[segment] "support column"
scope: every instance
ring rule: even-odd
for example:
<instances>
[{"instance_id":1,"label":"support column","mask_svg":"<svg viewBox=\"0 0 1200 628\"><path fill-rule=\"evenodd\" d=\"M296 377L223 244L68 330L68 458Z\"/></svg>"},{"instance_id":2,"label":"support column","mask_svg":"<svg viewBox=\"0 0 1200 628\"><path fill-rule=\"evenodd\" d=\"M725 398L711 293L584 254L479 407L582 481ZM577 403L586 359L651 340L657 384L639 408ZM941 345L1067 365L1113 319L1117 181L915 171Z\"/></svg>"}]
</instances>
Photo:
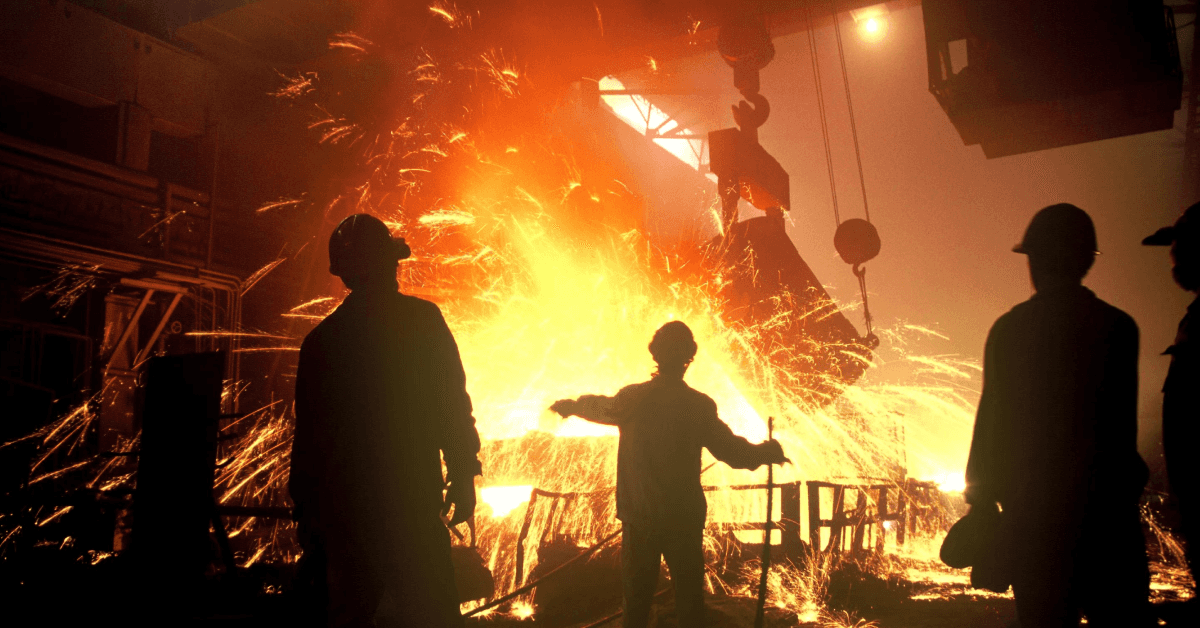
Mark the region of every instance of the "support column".
<instances>
[{"instance_id":1,"label":"support column","mask_svg":"<svg viewBox=\"0 0 1200 628\"><path fill-rule=\"evenodd\" d=\"M781 544L784 556L798 560L803 551L803 541L800 528L801 514L801 503L800 482L780 485L780 500L781 518L778 525L781 535Z\"/></svg>"},{"instance_id":2,"label":"support column","mask_svg":"<svg viewBox=\"0 0 1200 628\"><path fill-rule=\"evenodd\" d=\"M105 296L105 319L104 336L100 354L106 365L103 376L103 391L99 426L101 451L112 451L122 438L131 438L136 434L134 398L137 382L137 373L132 369L139 337L137 321L149 300L149 295L141 299L113 293Z\"/></svg>"}]
</instances>

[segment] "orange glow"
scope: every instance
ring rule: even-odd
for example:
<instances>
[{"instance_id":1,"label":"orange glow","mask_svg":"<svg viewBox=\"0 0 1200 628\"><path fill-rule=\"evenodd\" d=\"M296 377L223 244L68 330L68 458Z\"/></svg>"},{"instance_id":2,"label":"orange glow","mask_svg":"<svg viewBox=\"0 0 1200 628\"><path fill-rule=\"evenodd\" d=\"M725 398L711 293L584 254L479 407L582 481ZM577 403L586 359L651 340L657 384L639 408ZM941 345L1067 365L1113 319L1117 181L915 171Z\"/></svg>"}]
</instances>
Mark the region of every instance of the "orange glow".
<instances>
[{"instance_id":1,"label":"orange glow","mask_svg":"<svg viewBox=\"0 0 1200 628\"><path fill-rule=\"evenodd\" d=\"M529 601L523 600L518 600L513 603L511 614L515 617L523 620L528 619L533 616L534 612L533 606Z\"/></svg>"},{"instance_id":2,"label":"orange glow","mask_svg":"<svg viewBox=\"0 0 1200 628\"><path fill-rule=\"evenodd\" d=\"M446 2L438 1L429 6L428 9L432 14L442 19L452 29L470 25L470 15L462 13L452 2Z\"/></svg>"},{"instance_id":3,"label":"orange glow","mask_svg":"<svg viewBox=\"0 0 1200 628\"><path fill-rule=\"evenodd\" d=\"M511 582L515 572L514 539L528 515L524 575L537 564L538 541L549 532L586 546L616 530L612 489L615 479L617 429L574 418L563 420L547 409L555 400L587 393L612 394L625 385L647 379L655 368L646 347L653 332L669 319L686 321L700 346L686 381L715 400L722 420L753 443L767 438L766 417L775 416L776 435L794 464L776 470L776 481L911 477L926 479L961 474L974 412L978 366L959 358L923 355L917 348L943 340L935 331L916 325L881 331L885 347L875 368L855 386L832 383L839 392L837 403L815 408L795 387L793 376L755 348L774 326L829 310L828 303L805 303L750 327L726 321L722 293L727 271L701 266L699 246L684 242L671 254L639 227L645 210L634 188L616 178L628 176L540 119L541 108L554 106L504 50L462 51L461 63L448 63L429 52L413 62L421 96L445 102L446 92L467 79L479 100L437 111L500 110L500 114L418 122L403 117L390 129L374 130L327 106L314 129L321 137L347 126L347 140L377 151L363 156L376 167L369 179L348 187L336 201L340 211L371 211L408 240L416 255L400 265L401 290L437 300L458 342L483 446L481 457L485 471L479 499L493 514L478 521L479 548L499 582ZM765 498L761 491L718 490L708 493L712 526L765 519ZM615 115L638 130L681 131L677 122L640 95L603 94L603 102ZM228 496L282 470L278 462L229 466L222 483ZM716 465L702 479L713 486L762 483L763 474ZM654 142L694 169L701 167L701 141L654 138ZM315 318L337 306L336 297L295 306L287 316ZM820 596L794 596L781 604L811 615ZM819 571L780 574L778 583L812 580ZM532 489L590 497L531 499ZM600 90L625 90L620 79L601 78ZM773 351L804 356L808 347L776 346ZM269 452L275 441L267 437L252 448ZM752 541L753 530L738 533ZM852 311L857 303L836 305Z\"/></svg>"},{"instance_id":4,"label":"orange glow","mask_svg":"<svg viewBox=\"0 0 1200 628\"><path fill-rule=\"evenodd\" d=\"M861 38L869 43L877 43L886 37L889 26L889 13L886 5L880 4L850 11L858 31Z\"/></svg>"},{"instance_id":5,"label":"orange glow","mask_svg":"<svg viewBox=\"0 0 1200 628\"><path fill-rule=\"evenodd\" d=\"M436 300L456 336L483 445L480 501L492 514L477 521L478 548L499 582L512 582L516 571L514 541L527 520L523 576L536 566L540 539L551 536L587 546L617 529L612 492L615 479L617 429L576 419L563 420L547 409L555 400L587 393L612 394L625 385L647 379L655 369L646 346L655 329L670 320L683 320L693 329L700 350L686 377L689 384L712 397L732 430L755 443L767 438L766 417L775 417L775 434L794 464L776 470L776 481L938 478L962 473L977 395L978 365L957 357L923 355L927 346L945 339L916 324L880 331L884 344L874 368L853 387L830 375L837 402L815 408L776 359L783 352L803 359L810 346L772 346L773 356L756 349L778 324L831 311L828 303L780 304L776 316L752 325L727 321L722 293L730 279L722 268L704 264L698 243L655 242L641 226L646 208L639 189L616 154L599 156L548 121L557 100L527 77L525 60L496 49L465 48L451 61L425 52L401 73L417 85L417 100L443 103L434 110L408 106L409 97L393 101L403 112L385 126L371 125L322 101L321 82L287 99L314 98L317 140L352 147L373 169L331 201L329 212L370 211L407 239L416 255L399 265L400 290ZM218 486L223 504L286 478L286 423L274 415L260 418L258 432L222 470ZM772 568L773 603L810 617L819 610L822 568ZM722 524L761 521L767 516L763 491L715 490L708 494L713 540L725 537ZM681 131L677 122L640 95L603 94L603 102L616 116L643 133ZM715 465L702 479L710 487L762 483L765 474ZM655 138L654 142L694 169L702 164L701 141ZM296 306L284 316L316 320L336 307L339 298L327 295ZM620 79L601 78L600 90L625 90ZM510 613L528 618L533 607L517 604ZM801 537L808 536L806 517L800 517ZM753 530L737 533L752 542ZM837 304L852 311L858 303Z\"/></svg>"},{"instance_id":6,"label":"orange glow","mask_svg":"<svg viewBox=\"0 0 1200 628\"><path fill-rule=\"evenodd\" d=\"M691 135L688 129L678 129L679 124L660 109L640 95L617 95L603 94L600 99L619 118L640 133L646 133L647 129L657 129L660 134L676 131ZM702 140L654 138L654 143L663 148L684 163L697 170L701 169L704 147ZM625 86L617 77L607 76L599 80L600 90L626 90Z\"/></svg>"},{"instance_id":7,"label":"orange glow","mask_svg":"<svg viewBox=\"0 0 1200 628\"><path fill-rule=\"evenodd\" d=\"M339 177L326 183L332 200L317 194L267 203L259 213L284 212L311 199L328 220L359 211L374 213L411 244L414 255L399 266L400 290L438 302L458 342L483 446L477 548L503 595L516 579L516 537L526 524L522 578L532 574L543 538L585 547L615 531L616 429L575 418L564 420L547 409L553 401L586 393L612 394L625 385L647 379L655 368L646 347L653 331L668 320L683 320L692 328L700 348L686 381L713 398L731 430L755 442L767 438L766 417L774 417L775 434L793 463L774 470L777 484L821 480L851 484L929 480L945 491L961 491L981 373L977 361L940 352L947 338L929 327L907 323L877 330L883 341L866 376L851 386L829 375L836 400L815 407L759 340L790 320L821 317L831 304L781 305L773 317L753 323L730 322L723 290L729 271L703 260L698 242L657 242L643 226L649 194L684 195L692 190L656 190L626 164L615 166L565 135L595 132L578 120L564 133L540 110L556 106L555 88L533 62L500 49L474 49L465 35L460 49L389 58L405 81L398 90L379 89L382 112L330 105L332 85L350 85L337 95L359 95L353 78L377 74L344 70L379 52L374 43L343 33L330 45L338 51L318 82L314 73L300 74L275 94L290 103L311 101L313 141L328 145L331 164L347 154L355 168L331 168ZM293 420L286 402L276 401L223 423L214 493L220 505L286 506ZM761 543L763 531L726 526L785 517L780 489L768 514L764 490L728 490L729 486L763 483L766 471L741 471L717 463L703 475L709 505L707 551L734 538ZM794 563L772 564L768 574L770 605L793 612L801 622L845 627L868 624L826 609L831 555L808 551ZM54 479L93 462L53 467L94 432L95 410L112 390L102 390L93 400L31 436L40 442L31 484ZM889 542L883 568L912 582L937 583L928 600L967 590L970 577L935 563L940 537L910 535L902 549ZM688 131L643 96L606 94L601 102L638 132ZM282 304L280 316L313 325L338 307L343 290L330 278L331 295L305 294L303 304ZM447 0L429 5L428 21L461 36L480 13L464 14ZM889 22L885 4L850 12L864 41L886 38ZM704 160L702 141L656 138L650 140L698 171ZM88 486L108 492L133 481L112 456ZM751 559L726 583L732 595L756 596L759 565ZM269 523L247 516L229 534L242 540L259 526L276 525L279 538L292 539L291 522ZM294 338L232 329L188 335L299 342ZM493 612L528 620L536 612L528 596ZM247 551L244 566L270 561L278 548L259 543ZM0 518L0 548L19 532L12 518ZM768 350L804 359L810 347L775 345ZM830 495L813 505L802 491L800 509L832 510ZM670 74L670 61L645 58L651 72ZM600 90L625 90L623 82L612 76L599 80ZM283 257L255 272L246 289L285 261ZM234 400L249 382L230 382L226 396ZM43 526L66 514L69 508L41 514ZM809 539L807 516L795 522L800 539ZM298 351L296 346L263 347L235 351ZM815 255L832 255L830 249L808 242ZM852 302L833 304L849 313L861 306ZM776 527L768 541L780 545L783 533ZM132 440L113 451L137 451ZM697 216L716 208L696 206Z\"/></svg>"},{"instance_id":8,"label":"orange glow","mask_svg":"<svg viewBox=\"0 0 1200 628\"><path fill-rule=\"evenodd\" d=\"M479 492L479 500L491 508L493 517L502 518L523 504L529 502L533 486L529 485L522 485L518 486L491 486L482 488Z\"/></svg>"},{"instance_id":9,"label":"orange glow","mask_svg":"<svg viewBox=\"0 0 1200 628\"><path fill-rule=\"evenodd\" d=\"M949 472L937 475L933 480L943 492L962 492L966 489L965 482L965 477L963 473Z\"/></svg>"}]
</instances>

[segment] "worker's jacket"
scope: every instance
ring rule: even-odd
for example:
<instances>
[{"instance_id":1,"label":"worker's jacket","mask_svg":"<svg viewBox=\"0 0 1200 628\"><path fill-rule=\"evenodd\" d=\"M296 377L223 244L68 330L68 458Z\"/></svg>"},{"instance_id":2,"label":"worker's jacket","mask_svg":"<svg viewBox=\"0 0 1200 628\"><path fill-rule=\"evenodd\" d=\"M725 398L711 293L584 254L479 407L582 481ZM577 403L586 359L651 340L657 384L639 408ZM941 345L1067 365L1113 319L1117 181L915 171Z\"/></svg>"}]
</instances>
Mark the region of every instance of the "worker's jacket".
<instances>
[{"instance_id":1,"label":"worker's jacket","mask_svg":"<svg viewBox=\"0 0 1200 628\"><path fill-rule=\"evenodd\" d=\"M1098 514L1114 504L1135 504L1148 473L1137 451L1137 369L1139 332L1130 316L1097 298L1090 290L1080 286L1049 293L1040 292L1001 317L992 328L985 348L982 390L967 469L967 501L976 504L1000 502L1006 512L1028 513L1029 526L1048 525L1045 516L1063 517L1061 529L1067 530L1089 513Z\"/></svg>"},{"instance_id":2,"label":"worker's jacket","mask_svg":"<svg viewBox=\"0 0 1200 628\"><path fill-rule=\"evenodd\" d=\"M735 468L754 469L770 461L770 449L762 445L755 445L738 436L718 417L716 405L711 398L693 389L680 379L655 378L647 382L626 386L613 397L587 395L579 398L576 414L591 421L617 426L620 430L617 489L617 517L626 524L659 528L704 527L707 505L700 481L702 448L707 448L713 456Z\"/></svg>"},{"instance_id":3,"label":"worker's jacket","mask_svg":"<svg viewBox=\"0 0 1200 628\"><path fill-rule=\"evenodd\" d=\"M443 478L440 453L444 455L449 477L469 479L481 471L477 457L480 447L457 345L436 305L385 287L355 291L306 337L301 348L296 384L296 421L289 489L300 519L322 528L334 525L377 533L397 524L436 517L442 503Z\"/></svg>"},{"instance_id":4,"label":"worker's jacket","mask_svg":"<svg viewBox=\"0 0 1200 628\"><path fill-rule=\"evenodd\" d=\"M1187 313L1180 323L1174 344L1166 352L1172 358L1163 390L1163 444L1173 493L1192 499L1200 498L1200 460L1195 454L1196 445L1200 440L1200 299L1196 299L1189 307Z\"/></svg>"}]
</instances>

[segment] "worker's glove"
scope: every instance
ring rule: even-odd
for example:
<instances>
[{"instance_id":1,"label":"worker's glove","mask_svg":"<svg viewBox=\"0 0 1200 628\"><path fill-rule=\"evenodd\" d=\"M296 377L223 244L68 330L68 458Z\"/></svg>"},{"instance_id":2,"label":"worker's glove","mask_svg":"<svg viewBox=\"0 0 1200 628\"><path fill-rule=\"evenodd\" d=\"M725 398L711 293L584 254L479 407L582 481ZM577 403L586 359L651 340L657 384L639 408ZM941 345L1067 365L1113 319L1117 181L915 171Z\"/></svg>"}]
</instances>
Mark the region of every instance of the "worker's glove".
<instances>
[{"instance_id":1,"label":"worker's glove","mask_svg":"<svg viewBox=\"0 0 1200 628\"><path fill-rule=\"evenodd\" d=\"M441 512L443 519L449 514L453 505L453 513L446 525L453 527L469 520L473 517L476 505L476 496L473 476L464 478L451 480L446 492L445 502Z\"/></svg>"},{"instance_id":2,"label":"worker's glove","mask_svg":"<svg viewBox=\"0 0 1200 628\"><path fill-rule=\"evenodd\" d=\"M763 451L764 457L765 464L780 464L789 463L792 461L784 455L781 445L778 440L772 439L761 444L760 447Z\"/></svg>"},{"instance_id":3,"label":"worker's glove","mask_svg":"<svg viewBox=\"0 0 1200 628\"><path fill-rule=\"evenodd\" d=\"M550 406L550 410L565 418L569 417L576 414L578 407L578 401L573 399L563 399L555 402Z\"/></svg>"}]
</instances>

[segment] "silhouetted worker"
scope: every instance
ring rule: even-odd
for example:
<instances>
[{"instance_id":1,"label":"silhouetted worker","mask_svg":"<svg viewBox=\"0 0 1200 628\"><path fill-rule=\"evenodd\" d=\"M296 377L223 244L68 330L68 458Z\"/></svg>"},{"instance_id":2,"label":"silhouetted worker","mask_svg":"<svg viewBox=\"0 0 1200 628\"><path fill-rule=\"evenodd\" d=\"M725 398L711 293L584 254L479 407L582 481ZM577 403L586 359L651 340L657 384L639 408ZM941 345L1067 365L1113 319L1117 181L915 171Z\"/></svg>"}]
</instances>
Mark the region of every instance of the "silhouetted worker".
<instances>
[{"instance_id":1,"label":"silhouetted worker","mask_svg":"<svg viewBox=\"0 0 1200 628\"><path fill-rule=\"evenodd\" d=\"M453 506L452 526L472 517L476 503L474 477L482 472L477 456L480 447L457 345L436 305L398 292L396 264L411 253L402 239L393 240L385 224L370 215L358 214L343 220L330 237L330 269L351 291L343 303L304 338L296 381L296 425L289 487L296 509L305 551L324 551L327 561L330 626L371 626L385 591L405 626L462 626L453 574L448 530L439 517ZM444 503L443 456L449 483Z\"/></svg>"},{"instance_id":2,"label":"silhouetted worker","mask_svg":"<svg viewBox=\"0 0 1200 628\"><path fill-rule=\"evenodd\" d=\"M1164 387L1162 438L1171 491L1175 496L1179 507L1187 561L1194 578L1200 573L1200 457L1200 367L1200 297L1188 307L1178 327L1175 343L1165 352L1172 358ZM1186 291L1200 294L1200 202L1189 207L1173 226L1163 228L1143 240L1144 245L1169 246L1173 263L1172 274L1178 285Z\"/></svg>"},{"instance_id":3,"label":"silhouetted worker","mask_svg":"<svg viewBox=\"0 0 1200 628\"><path fill-rule=\"evenodd\" d=\"M1098 251L1091 217L1074 205L1058 204L1037 212L1015 252L1026 254L1036 294L1000 318L989 332L984 357L983 387L967 469L967 501L974 508L994 508L998 502L1003 510L1002 554L1009 556L1016 609L1022 628L1078 627L1081 610L1093 627L1149 626L1149 572L1137 505L1148 471L1136 449L1138 328L1130 316L1101 300L1081 284Z\"/></svg>"},{"instance_id":4,"label":"silhouetted worker","mask_svg":"<svg viewBox=\"0 0 1200 628\"><path fill-rule=\"evenodd\" d=\"M623 525L622 546L624 625L629 628L647 626L662 558L667 562L674 587L679 626L689 628L703 626L704 532L707 505L700 481L702 448L708 448L713 456L735 468L750 469L786 461L779 443L774 440L755 445L736 435L718 416L716 405L710 397L689 387L682 378L698 350L689 327L677 320L661 326L648 347L659 369L650 381L627 386L611 397L589 395L556 401L550 408L566 418L573 415L619 428L617 514Z\"/></svg>"}]
</instances>

